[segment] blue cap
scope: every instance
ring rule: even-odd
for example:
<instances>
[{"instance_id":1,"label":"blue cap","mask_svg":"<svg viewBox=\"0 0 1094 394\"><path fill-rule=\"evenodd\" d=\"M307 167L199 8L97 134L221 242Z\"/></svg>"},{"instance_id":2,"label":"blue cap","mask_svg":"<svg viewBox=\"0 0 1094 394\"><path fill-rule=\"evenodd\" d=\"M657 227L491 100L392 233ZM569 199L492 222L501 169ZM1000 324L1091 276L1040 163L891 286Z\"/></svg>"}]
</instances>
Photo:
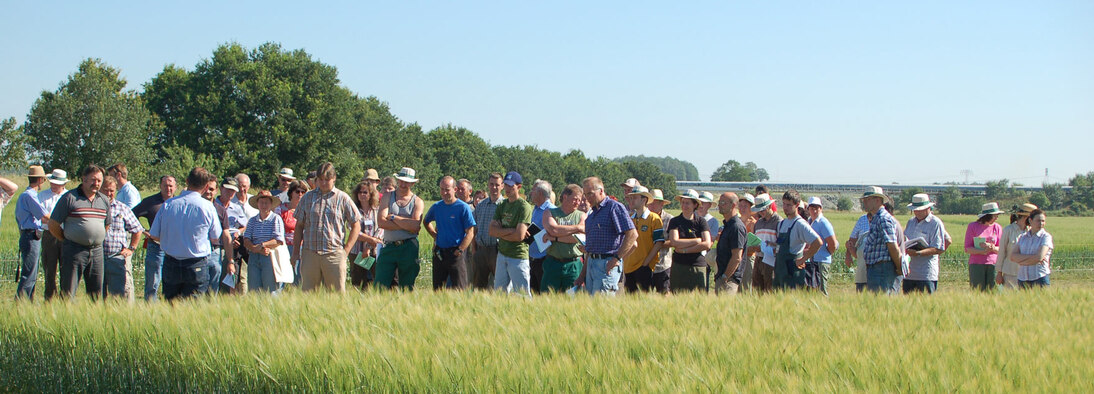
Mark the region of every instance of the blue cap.
<instances>
[{"instance_id":1,"label":"blue cap","mask_svg":"<svg viewBox=\"0 0 1094 394\"><path fill-rule=\"evenodd\" d=\"M518 172L514 171L509 171L505 176L503 181L506 185L513 186L518 184L522 184L522 176Z\"/></svg>"}]
</instances>

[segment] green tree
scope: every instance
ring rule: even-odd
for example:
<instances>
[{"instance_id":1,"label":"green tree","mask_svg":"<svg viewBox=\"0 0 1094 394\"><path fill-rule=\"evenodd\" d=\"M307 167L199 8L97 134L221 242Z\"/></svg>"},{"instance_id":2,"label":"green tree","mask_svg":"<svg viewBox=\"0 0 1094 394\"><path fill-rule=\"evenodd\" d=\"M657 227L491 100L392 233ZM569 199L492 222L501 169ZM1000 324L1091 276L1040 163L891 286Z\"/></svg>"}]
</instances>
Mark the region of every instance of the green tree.
<instances>
[{"instance_id":1,"label":"green tree","mask_svg":"<svg viewBox=\"0 0 1094 394\"><path fill-rule=\"evenodd\" d=\"M749 162L742 164L735 160L730 160L718 167L711 177L711 181L732 181L755 182L760 182L768 180L769 176L766 170L757 166L754 162Z\"/></svg>"},{"instance_id":2,"label":"green tree","mask_svg":"<svg viewBox=\"0 0 1094 394\"><path fill-rule=\"evenodd\" d=\"M1042 187L1042 191L1048 200L1048 204L1044 206L1038 205L1044 209L1054 210L1063 207L1065 202L1066 202L1067 196L1063 189L1061 184L1056 183L1054 184L1044 184Z\"/></svg>"},{"instance_id":3,"label":"green tree","mask_svg":"<svg viewBox=\"0 0 1094 394\"><path fill-rule=\"evenodd\" d=\"M649 162L627 161L622 162L617 162L623 167L623 171L631 177L636 178L644 186L650 189L660 189L666 194L665 198L672 198L676 193L676 179L673 175L663 172L655 165Z\"/></svg>"},{"instance_id":4,"label":"green tree","mask_svg":"<svg viewBox=\"0 0 1094 394\"><path fill-rule=\"evenodd\" d=\"M622 163L628 161L647 162L659 167L661 171L674 176L676 179L686 181L699 181L698 171L692 163L668 156L662 157L653 157L641 155L629 155L614 159L614 161Z\"/></svg>"},{"instance_id":5,"label":"green tree","mask_svg":"<svg viewBox=\"0 0 1094 394\"><path fill-rule=\"evenodd\" d=\"M456 127L449 124L431 130L426 136L440 171L437 175L438 178L447 175L457 178L467 178L477 185L485 182L491 172L496 171L499 166L499 161L488 143L472 131L462 127Z\"/></svg>"},{"instance_id":6,"label":"green tree","mask_svg":"<svg viewBox=\"0 0 1094 394\"><path fill-rule=\"evenodd\" d=\"M1094 206L1094 172L1089 172L1086 174L1078 174L1069 180L1069 185L1072 187L1070 199L1072 204L1082 204L1077 210L1083 211Z\"/></svg>"},{"instance_id":7,"label":"green tree","mask_svg":"<svg viewBox=\"0 0 1094 394\"><path fill-rule=\"evenodd\" d=\"M837 210L842 211L850 211L854 207L854 203L852 199L846 196L841 196L837 201Z\"/></svg>"},{"instance_id":8,"label":"green tree","mask_svg":"<svg viewBox=\"0 0 1094 394\"><path fill-rule=\"evenodd\" d=\"M1037 191L1032 193L1029 200L1032 204L1036 205L1041 208L1046 210L1051 208L1051 202L1048 197L1044 191Z\"/></svg>"},{"instance_id":9,"label":"green tree","mask_svg":"<svg viewBox=\"0 0 1094 394\"><path fill-rule=\"evenodd\" d=\"M27 161L26 148L29 142L29 140L24 132L22 126L16 126L16 122L14 118L10 118L0 121L0 169L6 169L27 166Z\"/></svg>"},{"instance_id":10,"label":"green tree","mask_svg":"<svg viewBox=\"0 0 1094 394\"><path fill-rule=\"evenodd\" d=\"M148 185L147 165L153 161L153 153L149 146L153 135L158 133L161 126L146 108L140 96L136 92L123 90L128 82L119 77L120 71L96 59L88 59L80 63L77 70L55 92L43 91L32 107L24 126L25 134L35 136L29 143L42 158L46 166L75 172L90 164L109 165L119 161L131 168L130 178L138 185Z\"/></svg>"},{"instance_id":11,"label":"green tree","mask_svg":"<svg viewBox=\"0 0 1094 394\"><path fill-rule=\"evenodd\" d=\"M907 204L911 203L912 197L916 194L924 193L921 188L915 187L905 189L901 192L899 196L895 196L894 207L897 211L904 212L908 211Z\"/></svg>"}]
</instances>

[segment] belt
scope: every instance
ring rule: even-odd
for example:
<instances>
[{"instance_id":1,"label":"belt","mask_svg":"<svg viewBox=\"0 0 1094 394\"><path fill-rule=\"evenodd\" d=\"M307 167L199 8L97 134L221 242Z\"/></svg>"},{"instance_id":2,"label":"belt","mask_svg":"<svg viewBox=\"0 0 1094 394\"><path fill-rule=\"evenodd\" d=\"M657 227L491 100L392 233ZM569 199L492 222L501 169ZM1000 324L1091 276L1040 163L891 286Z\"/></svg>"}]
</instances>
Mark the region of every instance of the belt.
<instances>
[{"instance_id":1,"label":"belt","mask_svg":"<svg viewBox=\"0 0 1094 394\"><path fill-rule=\"evenodd\" d=\"M597 259L605 259L614 258L619 259L619 257L615 254L590 254L590 258Z\"/></svg>"},{"instance_id":2,"label":"belt","mask_svg":"<svg viewBox=\"0 0 1094 394\"><path fill-rule=\"evenodd\" d=\"M407 243L411 241L416 240L416 238L410 238L402 240L387 242L383 245L386 246L399 246L405 243Z\"/></svg>"},{"instance_id":3,"label":"belt","mask_svg":"<svg viewBox=\"0 0 1094 394\"><path fill-rule=\"evenodd\" d=\"M20 232L23 233L33 233L39 231L38 229L20 229Z\"/></svg>"}]
</instances>

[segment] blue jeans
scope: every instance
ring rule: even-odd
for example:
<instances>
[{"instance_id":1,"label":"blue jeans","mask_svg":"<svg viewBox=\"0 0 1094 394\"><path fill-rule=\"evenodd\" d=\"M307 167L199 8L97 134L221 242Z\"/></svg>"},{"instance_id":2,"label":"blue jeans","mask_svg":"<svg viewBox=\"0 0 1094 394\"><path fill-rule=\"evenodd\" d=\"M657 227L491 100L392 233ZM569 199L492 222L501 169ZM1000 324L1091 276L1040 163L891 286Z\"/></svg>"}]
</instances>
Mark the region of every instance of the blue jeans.
<instances>
[{"instance_id":1,"label":"blue jeans","mask_svg":"<svg viewBox=\"0 0 1094 394\"><path fill-rule=\"evenodd\" d=\"M1033 280L1029 281L1019 281L1019 285L1021 289L1031 289L1037 287L1046 287L1050 286L1050 282L1049 275Z\"/></svg>"},{"instance_id":2,"label":"blue jeans","mask_svg":"<svg viewBox=\"0 0 1094 394\"><path fill-rule=\"evenodd\" d=\"M586 271L585 284L586 289L591 295L602 294L614 296L618 290L618 284L622 271L622 260L611 271L607 271L607 264L610 259L596 259L590 258L588 261L588 267Z\"/></svg>"},{"instance_id":3,"label":"blue jeans","mask_svg":"<svg viewBox=\"0 0 1094 394\"><path fill-rule=\"evenodd\" d=\"M163 268L163 293L166 300L171 301L177 298L194 297L200 294L200 290L208 286L208 278L206 256L194 258L177 259L165 254Z\"/></svg>"},{"instance_id":4,"label":"blue jeans","mask_svg":"<svg viewBox=\"0 0 1094 394\"><path fill-rule=\"evenodd\" d=\"M28 231L20 231L19 246L20 255L22 262L16 296L17 299L23 297L32 300L38 275L39 260L41 253L41 239L35 239L35 233Z\"/></svg>"},{"instance_id":5,"label":"blue jeans","mask_svg":"<svg viewBox=\"0 0 1094 394\"><path fill-rule=\"evenodd\" d=\"M886 294L896 294L898 291L897 285L898 281L902 277L897 275L896 269L893 263L889 261L882 261L867 266L867 290L873 292L882 292Z\"/></svg>"},{"instance_id":6,"label":"blue jeans","mask_svg":"<svg viewBox=\"0 0 1094 394\"><path fill-rule=\"evenodd\" d=\"M503 289L507 292L517 292L527 296L531 296L530 287L530 261L526 259L511 258L498 252L496 264L494 288L499 289Z\"/></svg>"},{"instance_id":7,"label":"blue jeans","mask_svg":"<svg viewBox=\"0 0 1094 394\"><path fill-rule=\"evenodd\" d=\"M248 276L248 285L249 291L254 292L263 291L276 294L280 288L279 284L275 280L271 256L266 256L256 253L252 253L247 264Z\"/></svg>"},{"instance_id":8,"label":"blue jeans","mask_svg":"<svg viewBox=\"0 0 1094 394\"><path fill-rule=\"evenodd\" d=\"M903 293L906 294L913 292L925 292L932 295L937 289L937 281L903 279Z\"/></svg>"},{"instance_id":9,"label":"blue jeans","mask_svg":"<svg viewBox=\"0 0 1094 394\"><path fill-rule=\"evenodd\" d=\"M164 254L160 248L160 244L149 241L146 248L145 269L145 277L144 294L146 300L154 300L161 285L162 271L162 267L164 260Z\"/></svg>"},{"instance_id":10,"label":"blue jeans","mask_svg":"<svg viewBox=\"0 0 1094 394\"><path fill-rule=\"evenodd\" d=\"M209 294L215 294L218 292L221 281L223 249L215 247L211 249L211 253L206 257L207 261L206 261L208 269L209 279L205 289L201 292Z\"/></svg>"},{"instance_id":11,"label":"blue jeans","mask_svg":"<svg viewBox=\"0 0 1094 394\"><path fill-rule=\"evenodd\" d=\"M115 296L127 298L131 296L132 288L127 288L127 284L131 286L133 284L126 279L131 275L131 267L128 266L126 258L118 254L113 254L104 257L104 276L103 295L104 299L108 296Z\"/></svg>"}]
</instances>

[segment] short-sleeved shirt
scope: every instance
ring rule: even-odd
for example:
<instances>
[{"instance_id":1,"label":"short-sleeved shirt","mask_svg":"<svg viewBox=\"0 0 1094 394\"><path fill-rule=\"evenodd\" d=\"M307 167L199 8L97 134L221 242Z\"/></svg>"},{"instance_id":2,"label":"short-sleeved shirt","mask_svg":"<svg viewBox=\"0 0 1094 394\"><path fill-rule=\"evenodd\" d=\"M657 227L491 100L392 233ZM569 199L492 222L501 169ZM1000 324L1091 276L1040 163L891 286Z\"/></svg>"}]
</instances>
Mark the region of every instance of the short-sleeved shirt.
<instances>
[{"instance_id":1,"label":"short-sleeved shirt","mask_svg":"<svg viewBox=\"0 0 1094 394\"><path fill-rule=\"evenodd\" d=\"M941 220L930 213L922 222L913 216L907 223L904 232L907 239L914 239L922 237L926 243L928 248L944 249L945 230ZM939 254L927 256L910 256L909 272L905 279L924 281L939 281Z\"/></svg>"},{"instance_id":2,"label":"short-sleeved shirt","mask_svg":"<svg viewBox=\"0 0 1094 394\"><path fill-rule=\"evenodd\" d=\"M977 248L974 241L978 237L982 237L989 243L998 246L1002 237L1002 226L996 222L988 225L975 221L969 224L966 231L964 247L969 248ZM996 263L998 253L993 252L986 254L969 254L969 264L985 264L992 265Z\"/></svg>"},{"instance_id":3,"label":"short-sleeved shirt","mask_svg":"<svg viewBox=\"0 0 1094 394\"><path fill-rule=\"evenodd\" d=\"M277 240L285 244L285 231L283 221L279 215L270 212L264 220L260 214L250 218L246 227L243 237L245 239L249 239L251 243L257 245L272 240Z\"/></svg>"},{"instance_id":4,"label":"short-sleeved shirt","mask_svg":"<svg viewBox=\"0 0 1094 394\"><path fill-rule=\"evenodd\" d=\"M864 258L867 265L872 265L879 262L892 260L887 244L890 243L899 244L898 233L897 229L900 225L884 207L880 207L870 222L868 231L865 239L860 238L864 243Z\"/></svg>"},{"instance_id":5,"label":"short-sleeved shirt","mask_svg":"<svg viewBox=\"0 0 1094 394\"><path fill-rule=\"evenodd\" d=\"M281 217L285 228L285 243L288 245L293 245L296 224L296 220L294 216L294 210L290 209L287 203L283 203L274 210L274 213Z\"/></svg>"},{"instance_id":6,"label":"short-sleeved shirt","mask_svg":"<svg viewBox=\"0 0 1094 394\"><path fill-rule=\"evenodd\" d=\"M773 212L770 219L758 218L754 226L754 234L764 243L761 243L762 262L770 266L774 266L776 257L773 248L767 245L767 242L777 242L778 224L783 220L781 216Z\"/></svg>"},{"instance_id":7,"label":"short-sleeved shirt","mask_svg":"<svg viewBox=\"0 0 1094 394\"><path fill-rule=\"evenodd\" d=\"M1010 253L1010 247L1017 244L1017 240L1019 236L1028 231L1024 228L1020 227L1018 222L1014 222L1004 227L1002 233L996 267L997 271L1007 275L1018 276L1019 265L1012 260Z\"/></svg>"},{"instance_id":8,"label":"short-sleeved shirt","mask_svg":"<svg viewBox=\"0 0 1094 394\"><path fill-rule=\"evenodd\" d=\"M692 239L701 238L703 232L709 232L706 221L701 218L694 220L681 216L677 216L672 219L669 224L669 232L676 230L678 239ZM679 253L674 250L673 255L673 264L679 264L687 266L702 267L707 266L706 260L702 258L702 253Z\"/></svg>"},{"instance_id":9,"label":"short-sleeved shirt","mask_svg":"<svg viewBox=\"0 0 1094 394\"><path fill-rule=\"evenodd\" d=\"M324 193L318 188L305 193L298 204L295 214L297 222L297 233L293 238L302 243L300 247L323 254L334 252L344 247L345 233L346 227L360 221L360 212L348 194L336 188L332 188L329 192Z\"/></svg>"},{"instance_id":10,"label":"short-sleeved shirt","mask_svg":"<svg viewBox=\"0 0 1094 394\"><path fill-rule=\"evenodd\" d=\"M66 191L61 193L53 193L51 188L41 191L38 195L38 202L42 205L44 212L49 213L54 209L61 196L63 196ZM48 222L43 221L41 228L43 230L48 230Z\"/></svg>"},{"instance_id":11,"label":"short-sleeved shirt","mask_svg":"<svg viewBox=\"0 0 1094 394\"><path fill-rule=\"evenodd\" d=\"M106 237L106 227L111 225L112 217L110 202L103 193L95 192L94 199L89 199L80 186L65 193L58 201L50 217L53 220L64 224L63 232L66 240L85 246L92 247L101 245Z\"/></svg>"},{"instance_id":12,"label":"short-sleeved shirt","mask_svg":"<svg viewBox=\"0 0 1094 394\"><path fill-rule=\"evenodd\" d=\"M155 220L156 215L166 200L160 192L143 199L137 206L132 209L135 216L146 219L148 224L151 225Z\"/></svg>"},{"instance_id":13,"label":"short-sleeved shirt","mask_svg":"<svg viewBox=\"0 0 1094 394\"><path fill-rule=\"evenodd\" d=\"M112 219L112 224L108 230L103 245L103 250L104 256L110 256L121 252L129 243L131 235L140 233L143 229L138 219L132 212L129 207L120 201L116 199L110 203Z\"/></svg>"},{"instance_id":14,"label":"short-sleeved shirt","mask_svg":"<svg viewBox=\"0 0 1094 394\"><path fill-rule=\"evenodd\" d=\"M239 229L244 228L248 222L249 219L241 204L234 198L230 200L226 207L220 198L215 198L214 203L225 208L226 213L228 220L227 226L230 235L234 236L239 233Z\"/></svg>"},{"instance_id":15,"label":"short-sleeved shirt","mask_svg":"<svg viewBox=\"0 0 1094 394\"><path fill-rule=\"evenodd\" d=\"M777 232L781 235L789 232L790 240L789 253L796 256L800 256L808 244L820 239L819 235L815 232L807 221L800 216L796 216L792 219L786 219L779 223Z\"/></svg>"},{"instance_id":16,"label":"short-sleeved shirt","mask_svg":"<svg viewBox=\"0 0 1094 394\"><path fill-rule=\"evenodd\" d=\"M493 221L498 205L503 199L491 200L487 198L480 201L473 211L473 215L476 222L476 227L475 240L476 244L483 246L494 246L498 244L498 239L489 235L489 224Z\"/></svg>"},{"instance_id":17,"label":"short-sleeved shirt","mask_svg":"<svg viewBox=\"0 0 1094 394\"><path fill-rule=\"evenodd\" d=\"M224 233L229 231L228 224L227 210L222 205L214 203L214 208L216 209L218 220L221 226L220 227ZM220 240L220 237L214 240L210 240L211 244L214 246L222 247Z\"/></svg>"},{"instance_id":18,"label":"short-sleeved shirt","mask_svg":"<svg viewBox=\"0 0 1094 394\"><path fill-rule=\"evenodd\" d=\"M1041 247L1046 246L1050 249L1044 259L1040 264L1025 266L1021 266L1018 273L1018 280L1023 281L1030 281L1042 278L1050 274L1051 272L1050 256L1054 247L1052 235L1042 229L1036 233L1028 231L1019 236L1017 243L1019 252L1024 255L1034 255L1039 253Z\"/></svg>"},{"instance_id":19,"label":"short-sleeved shirt","mask_svg":"<svg viewBox=\"0 0 1094 394\"><path fill-rule=\"evenodd\" d=\"M707 223L707 228L711 235L712 240L717 240L719 232L721 227L721 223L716 217L709 213L707 213L703 218Z\"/></svg>"},{"instance_id":20,"label":"short-sleeved shirt","mask_svg":"<svg viewBox=\"0 0 1094 394\"><path fill-rule=\"evenodd\" d=\"M45 211L38 198L38 192L28 186L19 197L16 203L15 213L18 226L20 230L35 230L42 228L42 217L50 212Z\"/></svg>"},{"instance_id":21,"label":"short-sleeved shirt","mask_svg":"<svg viewBox=\"0 0 1094 394\"><path fill-rule=\"evenodd\" d=\"M605 197L587 216L585 226L587 237L586 250L591 254L617 254L626 232L634 228L634 224L627 209L622 203Z\"/></svg>"},{"instance_id":22,"label":"short-sleeved shirt","mask_svg":"<svg viewBox=\"0 0 1094 394\"><path fill-rule=\"evenodd\" d=\"M731 258L732 249L741 249L743 258L748 238L746 227L739 216L733 216L724 222L719 239L717 247L717 272L716 276L723 275L728 268L728 263ZM739 264L737 268L730 278L730 280L740 285L743 275L744 264Z\"/></svg>"},{"instance_id":23,"label":"short-sleeved shirt","mask_svg":"<svg viewBox=\"0 0 1094 394\"><path fill-rule=\"evenodd\" d=\"M544 201L543 204L534 207L531 219L531 223L543 230L543 212L556 207L549 201ZM546 251L540 251L535 243L532 243L529 247L529 257L533 259L540 259L546 257Z\"/></svg>"},{"instance_id":24,"label":"short-sleeved shirt","mask_svg":"<svg viewBox=\"0 0 1094 394\"><path fill-rule=\"evenodd\" d=\"M470 205L458 199L451 204L446 203L442 200L435 203L430 207L423 219L424 223L436 222L437 237L434 245L439 248L447 248L458 247L464 239L467 229L475 227L476 223Z\"/></svg>"},{"instance_id":25,"label":"short-sleeved shirt","mask_svg":"<svg viewBox=\"0 0 1094 394\"><path fill-rule=\"evenodd\" d=\"M827 247L828 245L827 237L835 237L835 232L833 227L829 220L822 214L810 224L815 233L819 236L824 243L817 253L812 257L812 261L826 264L830 264L832 261L832 256Z\"/></svg>"},{"instance_id":26,"label":"short-sleeved shirt","mask_svg":"<svg viewBox=\"0 0 1094 394\"><path fill-rule=\"evenodd\" d=\"M524 199L518 198L515 202L505 199L498 204L493 219L498 221L502 228L515 228L520 224L530 224L533 206ZM498 249L499 253L510 258L521 259L528 259L528 245L523 242L515 242L502 239L498 239Z\"/></svg>"},{"instance_id":27,"label":"short-sleeved shirt","mask_svg":"<svg viewBox=\"0 0 1094 394\"><path fill-rule=\"evenodd\" d=\"M865 234L869 231L869 216L864 214L859 217L856 222L849 236L850 239L858 239L863 238Z\"/></svg>"},{"instance_id":28,"label":"short-sleeved shirt","mask_svg":"<svg viewBox=\"0 0 1094 394\"><path fill-rule=\"evenodd\" d=\"M166 254L177 259L203 258L211 253L211 240L220 238L223 230L213 203L203 198L199 193L189 190L184 190L179 196L169 199L164 203L150 229L149 234L160 239L161 250Z\"/></svg>"},{"instance_id":29,"label":"short-sleeved shirt","mask_svg":"<svg viewBox=\"0 0 1094 394\"><path fill-rule=\"evenodd\" d=\"M124 204L131 209L135 208L141 201L140 193L132 183L127 181L125 184L119 187L115 196L115 200L119 200Z\"/></svg>"},{"instance_id":30,"label":"short-sleeved shirt","mask_svg":"<svg viewBox=\"0 0 1094 394\"><path fill-rule=\"evenodd\" d=\"M0 214L2 214L3 208L8 204L12 197L12 195L6 194L8 193L1 188L0 189Z\"/></svg>"},{"instance_id":31,"label":"short-sleeved shirt","mask_svg":"<svg viewBox=\"0 0 1094 394\"><path fill-rule=\"evenodd\" d=\"M232 198L231 202L241 207L246 215L246 220L244 220L244 224L252 217L258 214L258 209L253 207L249 204L250 198L254 197L253 195L247 194L247 200L241 200L240 197L243 193L238 193Z\"/></svg>"},{"instance_id":32,"label":"short-sleeved shirt","mask_svg":"<svg viewBox=\"0 0 1094 394\"><path fill-rule=\"evenodd\" d=\"M561 261L570 261L582 255L578 247L578 243L553 242L547 249L547 254ZM568 226L580 224L584 212L576 209L568 215L564 213L562 209L555 207L548 212L558 225Z\"/></svg>"},{"instance_id":33,"label":"short-sleeved shirt","mask_svg":"<svg viewBox=\"0 0 1094 394\"><path fill-rule=\"evenodd\" d=\"M384 229L380 228L378 221L378 207L366 210L361 210L361 233L376 238L383 239ZM366 246L365 241L357 241L349 253L358 254L362 252ZM381 244L378 244L373 246L378 248Z\"/></svg>"},{"instance_id":34,"label":"short-sleeved shirt","mask_svg":"<svg viewBox=\"0 0 1094 394\"><path fill-rule=\"evenodd\" d=\"M630 255L625 258L623 272L628 273L633 272L641 267L646 258L653 249L656 242L664 242L664 234L663 223L659 215L644 208L643 213L640 217L637 211L632 217L634 227L638 233L637 246ZM650 263L651 271L657 263L657 258L653 258Z\"/></svg>"}]
</instances>

